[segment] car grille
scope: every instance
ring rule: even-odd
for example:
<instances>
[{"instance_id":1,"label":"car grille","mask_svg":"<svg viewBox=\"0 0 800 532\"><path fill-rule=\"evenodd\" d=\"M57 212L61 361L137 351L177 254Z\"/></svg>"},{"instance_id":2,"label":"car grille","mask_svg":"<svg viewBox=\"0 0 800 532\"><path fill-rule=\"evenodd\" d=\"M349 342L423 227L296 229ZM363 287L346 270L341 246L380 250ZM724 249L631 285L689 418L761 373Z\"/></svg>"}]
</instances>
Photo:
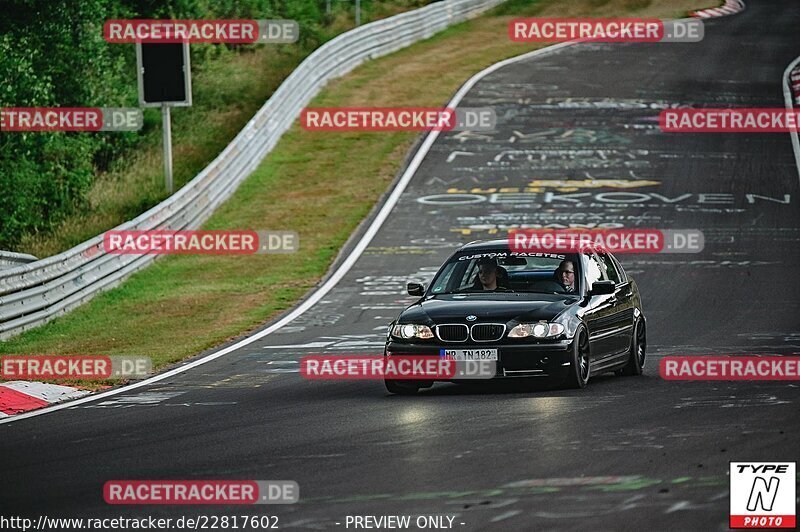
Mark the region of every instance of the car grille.
<instances>
[{"instance_id":1,"label":"car grille","mask_svg":"<svg viewBox=\"0 0 800 532\"><path fill-rule=\"evenodd\" d=\"M464 342L467 340L469 333L469 329L467 325L463 324L445 324L436 326L436 333L440 340L447 342Z\"/></svg>"},{"instance_id":2,"label":"car grille","mask_svg":"<svg viewBox=\"0 0 800 532\"><path fill-rule=\"evenodd\" d=\"M506 326L503 324L495 324L476 324L471 327L471 336L474 341L479 342L495 341L501 339L504 333Z\"/></svg>"},{"instance_id":3,"label":"car grille","mask_svg":"<svg viewBox=\"0 0 800 532\"><path fill-rule=\"evenodd\" d=\"M495 323L490 323L486 324L474 324L471 328L465 324L442 324L436 326L436 334L439 339L444 342L465 342L470 339L475 342L488 342L500 340L504 335L506 328L505 324Z\"/></svg>"}]
</instances>

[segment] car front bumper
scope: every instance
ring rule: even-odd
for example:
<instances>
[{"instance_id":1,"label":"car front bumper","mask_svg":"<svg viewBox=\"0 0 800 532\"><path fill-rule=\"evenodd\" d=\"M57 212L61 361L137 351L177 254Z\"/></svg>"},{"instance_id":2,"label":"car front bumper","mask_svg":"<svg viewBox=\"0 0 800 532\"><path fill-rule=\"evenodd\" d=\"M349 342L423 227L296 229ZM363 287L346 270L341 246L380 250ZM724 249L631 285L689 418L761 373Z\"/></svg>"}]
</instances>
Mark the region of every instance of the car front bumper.
<instances>
[{"instance_id":1,"label":"car front bumper","mask_svg":"<svg viewBox=\"0 0 800 532\"><path fill-rule=\"evenodd\" d=\"M474 344L408 343L389 340L386 345L385 355L394 357L411 356L425 356L438 357L442 349L480 349L493 348L498 349L498 358L495 379L522 377L548 377L561 378L566 377L571 361L572 338L564 340L526 344L522 343L508 344Z\"/></svg>"}]
</instances>

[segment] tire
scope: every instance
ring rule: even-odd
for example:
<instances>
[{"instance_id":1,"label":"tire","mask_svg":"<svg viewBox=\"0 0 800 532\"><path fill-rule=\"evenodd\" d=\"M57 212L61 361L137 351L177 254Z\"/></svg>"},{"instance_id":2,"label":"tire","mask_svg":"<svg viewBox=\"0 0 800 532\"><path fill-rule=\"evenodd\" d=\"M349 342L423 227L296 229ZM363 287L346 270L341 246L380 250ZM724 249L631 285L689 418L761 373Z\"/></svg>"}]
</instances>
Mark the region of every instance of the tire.
<instances>
[{"instance_id":1,"label":"tire","mask_svg":"<svg viewBox=\"0 0 800 532\"><path fill-rule=\"evenodd\" d=\"M637 376L642 374L645 361L646 351L646 328L643 320L638 320L635 325L629 355L628 363L621 369L616 372L617 375L624 376Z\"/></svg>"},{"instance_id":2,"label":"tire","mask_svg":"<svg viewBox=\"0 0 800 532\"><path fill-rule=\"evenodd\" d=\"M568 375L565 381L566 386L570 388L581 389L586 387L589 379L589 347L588 334L584 328L580 328L576 332L572 350L571 362Z\"/></svg>"},{"instance_id":3,"label":"tire","mask_svg":"<svg viewBox=\"0 0 800 532\"><path fill-rule=\"evenodd\" d=\"M385 379L384 382L387 391L393 394L404 395L415 395L421 387L415 383Z\"/></svg>"}]
</instances>

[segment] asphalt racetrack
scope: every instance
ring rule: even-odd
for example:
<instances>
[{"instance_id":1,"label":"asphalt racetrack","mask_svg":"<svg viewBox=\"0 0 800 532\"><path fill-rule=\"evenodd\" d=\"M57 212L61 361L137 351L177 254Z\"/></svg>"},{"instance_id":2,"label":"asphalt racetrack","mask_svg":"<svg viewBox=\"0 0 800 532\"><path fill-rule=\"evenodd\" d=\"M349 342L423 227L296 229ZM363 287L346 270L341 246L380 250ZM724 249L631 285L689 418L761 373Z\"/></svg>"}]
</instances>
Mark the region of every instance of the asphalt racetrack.
<instances>
[{"instance_id":1,"label":"asphalt racetrack","mask_svg":"<svg viewBox=\"0 0 800 532\"><path fill-rule=\"evenodd\" d=\"M0 498L5 514L60 517L223 515L277 515L280 529L344 530L347 515L450 515L455 530L728 530L728 461L800 461L800 388L792 383L668 382L658 376L658 359L665 355L736 354L800 354L800 247L799 176L789 134L667 134L658 130L658 111L669 105L783 108L783 71L800 53L800 5L794 0L752 0L743 14L707 21L704 41L684 44L581 44L514 62L482 78L459 105L496 108L498 127L494 133L450 132L441 134L368 248L337 286L312 309L278 331L211 362L150 386L0 426ZM463 387L442 383L413 397L387 395L381 381L308 382L297 371L297 360L305 354L381 353L388 323L414 299L404 294L407 280L427 281L456 246L475 239L502 237L513 224L583 224L622 223L626 227L703 230L707 245L701 254L621 255L622 263L639 284L648 321L648 357L643 377L594 377L585 390L534 389L522 386ZM103 501L102 486L109 479L292 479L301 487L299 504L264 507L110 506Z\"/></svg>"}]
</instances>

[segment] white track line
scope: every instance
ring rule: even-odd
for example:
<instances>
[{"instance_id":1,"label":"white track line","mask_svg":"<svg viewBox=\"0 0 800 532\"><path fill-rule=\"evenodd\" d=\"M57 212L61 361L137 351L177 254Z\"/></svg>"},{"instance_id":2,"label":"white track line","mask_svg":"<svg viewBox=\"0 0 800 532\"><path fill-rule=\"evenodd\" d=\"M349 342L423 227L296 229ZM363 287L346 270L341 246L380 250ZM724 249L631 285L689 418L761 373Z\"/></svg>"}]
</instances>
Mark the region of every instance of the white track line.
<instances>
[{"instance_id":1,"label":"white track line","mask_svg":"<svg viewBox=\"0 0 800 532\"><path fill-rule=\"evenodd\" d=\"M223 349L187 364L173 369L145 380L123 387L63 403L6 418L0 420L0 425L41 415L131 391L166 379L217 359L263 338L288 324L311 308L336 286L356 262L388 217L433 144L439 135L439 131L430 131L376 217L347 258L323 285L307 299L291 312L272 325ZM553 45L504 60L489 67L471 77L458 91L446 107L455 108L472 87L485 76L504 66L536 56L548 54L575 43L570 41Z\"/></svg>"}]
</instances>

